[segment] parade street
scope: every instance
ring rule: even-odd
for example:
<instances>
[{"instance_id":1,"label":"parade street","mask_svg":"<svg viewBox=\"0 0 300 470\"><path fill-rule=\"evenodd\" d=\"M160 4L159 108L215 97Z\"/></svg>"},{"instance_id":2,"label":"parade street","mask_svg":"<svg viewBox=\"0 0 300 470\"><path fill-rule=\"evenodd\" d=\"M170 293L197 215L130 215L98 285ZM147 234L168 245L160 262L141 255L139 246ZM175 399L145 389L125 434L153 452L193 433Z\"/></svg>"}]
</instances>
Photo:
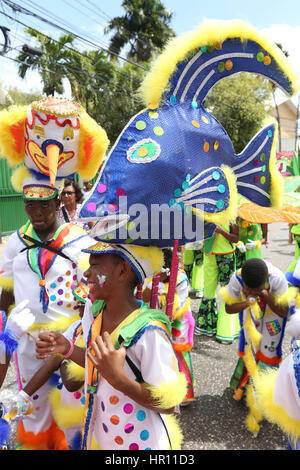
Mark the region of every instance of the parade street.
<instances>
[{"instance_id":1,"label":"parade street","mask_svg":"<svg viewBox=\"0 0 300 470\"><path fill-rule=\"evenodd\" d=\"M195 391L196 402L181 408L180 419L184 438L182 450L286 450L286 438L282 431L264 420L261 424L260 432L255 439L245 426L245 420L248 412L245 403L235 401L232 397L233 393L229 386L230 379L236 364L238 341L230 345L219 344L215 339L203 336L195 336L194 346L192 350L192 356L196 385ZM288 224L276 223L269 226L269 248L263 247L264 259L273 263L283 271L287 269L294 256L294 245L288 244ZM14 396L17 386L14 366L12 365L1 390L1 399L5 401ZM289 351L289 338L285 337L283 345L283 353L284 357ZM200 299L192 299L192 309L195 314L198 310ZM14 425L9 445L14 449L14 431Z\"/></svg>"}]
</instances>

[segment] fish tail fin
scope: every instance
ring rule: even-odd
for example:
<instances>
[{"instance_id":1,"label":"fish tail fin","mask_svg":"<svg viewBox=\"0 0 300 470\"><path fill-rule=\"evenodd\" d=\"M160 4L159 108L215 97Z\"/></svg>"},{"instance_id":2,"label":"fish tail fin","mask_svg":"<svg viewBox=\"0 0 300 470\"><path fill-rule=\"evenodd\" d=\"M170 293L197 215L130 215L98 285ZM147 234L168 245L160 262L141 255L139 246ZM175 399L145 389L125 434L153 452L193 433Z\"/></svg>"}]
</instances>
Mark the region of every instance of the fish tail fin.
<instances>
[{"instance_id":1,"label":"fish tail fin","mask_svg":"<svg viewBox=\"0 0 300 470\"><path fill-rule=\"evenodd\" d=\"M272 123L258 132L246 147L239 155L235 156L235 163L232 169L236 176L238 192L252 202L265 207L280 207L283 193L283 182L282 177L276 167L277 123Z\"/></svg>"}]
</instances>

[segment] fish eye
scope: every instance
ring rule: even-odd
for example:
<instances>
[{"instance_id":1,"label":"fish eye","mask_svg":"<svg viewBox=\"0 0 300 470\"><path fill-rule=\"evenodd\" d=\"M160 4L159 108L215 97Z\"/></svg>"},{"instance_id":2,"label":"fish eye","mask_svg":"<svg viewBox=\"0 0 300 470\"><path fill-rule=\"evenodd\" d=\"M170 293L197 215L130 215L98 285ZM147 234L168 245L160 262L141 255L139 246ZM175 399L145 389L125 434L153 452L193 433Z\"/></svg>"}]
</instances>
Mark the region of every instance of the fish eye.
<instances>
[{"instance_id":1,"label":"fish eye","mask_svg":"<svg viewBox=\"0 0 300 470\"><path fill-rule=\"evenodd\" d=\"M135 163L149 163L157 159L161 152L160 146L155 140L148 138L150 139L144 139L136 143L127 150L127 158L130 162Z\"/></svg>"}]
</instances>

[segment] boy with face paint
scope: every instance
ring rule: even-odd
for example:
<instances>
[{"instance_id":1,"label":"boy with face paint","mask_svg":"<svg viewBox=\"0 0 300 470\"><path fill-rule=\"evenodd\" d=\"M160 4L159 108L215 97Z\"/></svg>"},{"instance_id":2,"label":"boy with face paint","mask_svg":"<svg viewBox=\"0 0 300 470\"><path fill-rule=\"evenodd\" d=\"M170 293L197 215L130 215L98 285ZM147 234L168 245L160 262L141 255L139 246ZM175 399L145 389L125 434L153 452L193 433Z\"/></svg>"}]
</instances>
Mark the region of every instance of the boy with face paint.
<instances>
[{"instance_id":1,"label":"boy with face paint","mask_svg":"<svg viewBox=\"0 0 300 470\"><path fill-rule=\"evenodd\" d=\"M90 252L90 267L84 274L88 282L90 296L94 299L94 303L87 302L83 320L83 332L87 351L85 356L79 348L73 347L61 334L41 333L37 345L37 355L42 358L59 352L85 367L86 415L83 425L82 449L90 449L93 438L101 450L123 450L166 449L180 447L174 442L180 438L180 432L171 414L175 406L182 402L186 393L186 380L183 374L179 372L178 363L172 344L170 320L163 312L149 308L142 302L136 300L134 293L136 286L161 269L164 257L159 249L107 244L99 242L84 251Z\"/></svg>"}]
</instances>

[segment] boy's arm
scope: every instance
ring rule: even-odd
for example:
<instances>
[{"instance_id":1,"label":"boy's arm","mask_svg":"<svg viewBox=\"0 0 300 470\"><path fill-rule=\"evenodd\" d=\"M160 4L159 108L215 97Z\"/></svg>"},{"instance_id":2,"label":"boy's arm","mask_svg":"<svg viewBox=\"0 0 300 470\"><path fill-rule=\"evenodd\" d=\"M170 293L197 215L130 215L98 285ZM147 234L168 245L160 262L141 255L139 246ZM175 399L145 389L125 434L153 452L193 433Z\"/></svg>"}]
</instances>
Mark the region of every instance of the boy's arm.
<instances>
[{"instance_id":1,"label":"boy's arm","mask_svg":"<svg viewBox=\"0 0 300 470\"><path fill-rule=\"evenodd\" d=\"M267 290L263 290L260 294L260 296L268 305L273 312L279 316L283 318L286 318L288 314L289 310L289 305L284 305L278 304L273 296Z\"/></svg>"},{"instance_id":2,"label":"boy's arm","mask_svg":"<svg viewBox=\"0 0 300 470\"><path fill-rule=\"evenodd\" d=\"M68 365L68 360L63 360L61 363L60 368L61 378L64 385L66 389L70 392L74 392L80 389L84 383L84 381L80 381L75 379L70 378L67 363Z\"/></svg>"},{"instance_id":3,"label":"boy's arm","mask_svg":"<svg viewBox=\"0 0 300 470\"><path fill-rule=\"evenodd\" d=\"M60 354L64 356L76 363L82 367L85 367L85 349L75 345L63 335L61 333L51 332L44 332L39 334L39 338L36 343L36 351L38 359L44 359L51 355Z\"/></svg>"},{"instance_id":4,"label":"boy's arm","mask_svg":"<svg viewBox=\"0 0 300 470\"><path fill-rule=\"evenodd\" d=\"M61 361L62 363L62 358L57 356L51 356L41 367L34 375L26 385L23 389L30 397L43 385L47 382L53 373L55 371L59 368Z\"/></svg>"},{"instance_id":5,"label":"boy's arm","mask_svg":"<svg viewBox=\"0 0 300 470\"><path fill-rule=\"evenodd\" d=\"M114 347L111 341L110 336L107 332L104 332L103 339L99 335L91 345L87 352L88 357L101 374L110 384L115 389L123 393L142 406L166 414L174 412L174 406L169 408L160 408L157 400L153 398L150 390L148 390L144 384L139 383L134 379L128 376L123 368L126 354L126 349L123 345L117 351Z\"/></svg>"}]
</instances>

